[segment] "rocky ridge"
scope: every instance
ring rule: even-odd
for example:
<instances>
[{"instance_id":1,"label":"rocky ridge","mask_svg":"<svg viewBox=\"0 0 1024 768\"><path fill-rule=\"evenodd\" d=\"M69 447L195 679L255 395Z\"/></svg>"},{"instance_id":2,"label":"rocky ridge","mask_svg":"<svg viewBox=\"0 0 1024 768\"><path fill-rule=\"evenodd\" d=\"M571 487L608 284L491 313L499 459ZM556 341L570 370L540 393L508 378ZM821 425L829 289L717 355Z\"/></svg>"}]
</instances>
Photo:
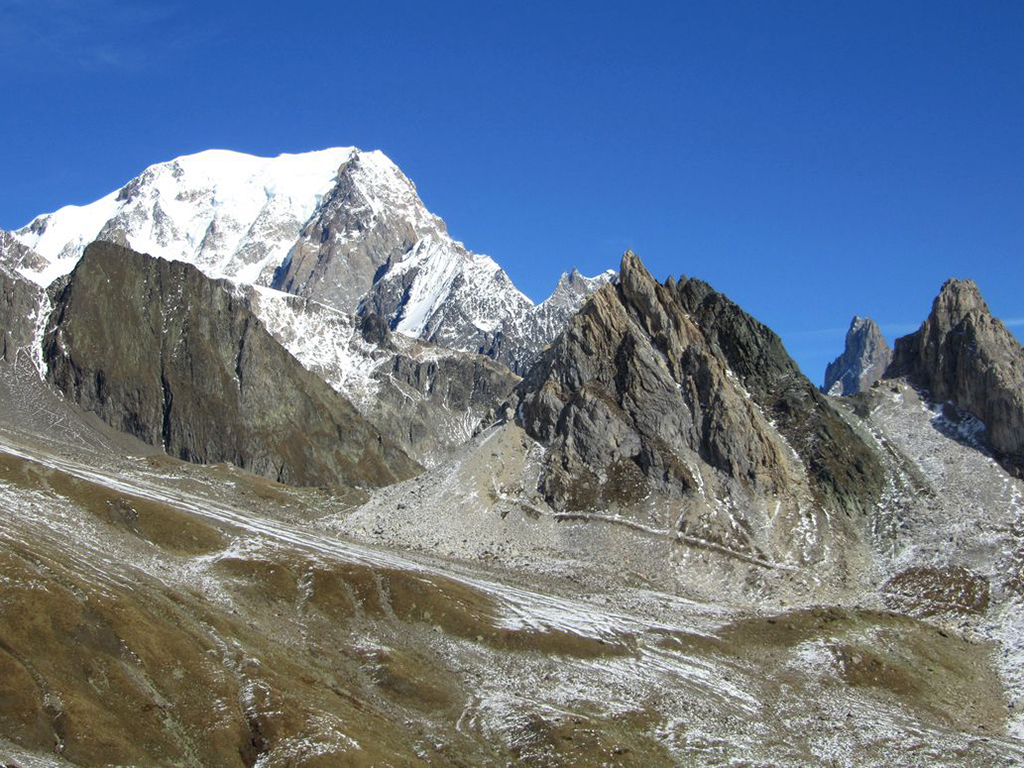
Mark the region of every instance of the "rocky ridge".
<instances>
[{"instance_id":1,"label":"rocky ridge","mask_svg":"<svg viewBox=\"0 0 1024 768\"><path fill-rule=\"evenodd\" d=\"M538 358L542 350L556 338L566 326L574 314L585 304L589 297L603 286L616 280L618 274L613 270L608 270L593 277L585 277L575 267L571 272L563 273L554 291L548 299L532 308L522 316L519 322L506 324L493 338L490 347L481 351L503 362L520 375L524 375Z\"/></svg>"},{"instance_id":2,"label":"rocky ridge","mask_svg":"<svg viewBox=\"0 0 1024 768\"><path fill-rule=\"evenodd\" d=\"M655 282L634 253L626 252L617 283L598 290L517 387L504 412L547 449L539 486L546 500L557 510L610 510L627 514L659 497L676 499L671 506L682 511L674 525L691 538L760 560L813 560L824 555L833 536L856 536L831 519L827 510L863 512L870 508L882 487L881 469L873 453L798 370L775 335L698 280Z\"/></svg>"},{"instance_id":3,"label":"rocky ridge","mask_svg":"<svg viewBox=\"0 0 1024 768\"><path fill-rule=\"evenodd\" d=\"M1024 348L999 320L993 317L974 281L951 279L944 284L933 304L931 312L918 331L896 341L893 359L885 374L887 378L905 377L938 402L950 401L983 422L988 443L1006 465L1019 476L1024 472Z\"/></svg>"},{"instance_id":4,"label":"rocky ridge","mask_svg":"<svg viewBox=\"0 0 1024 768\"><path fill-rule=\"evenodd\" d=\"M445 223L427 211L420 200L413 184L382 152L355 152L338 169L336 183L322 199L311 218L303 226L294 245L274 275L272 287L312 299L347 313L354 312L363 296L391 263L403 260L420 240L426 236L443 237L447 235Z\"/></svg>"},{"instance_id":5,"label":"rocky ridge","mask_svg":"<svg viewBox=\"0 0 1024 768\"><path fill-rule=\"evenodd\" d=\"M100 242L90 245L56 297L47 327L44 347L48 381L71 400L116 428L183 459L200 463L227 462L261 475L290 484L377 486L414 475L421 468L318 377L304 369L266 330L227 283L210 280L192 265L151 258L113 244Z\"/></svg>"},{"instance_id":6,"label":"rocky ridge","mask_svg":"<svg viewBox=\"0 0 1024 768\"><path fill-rule=\"evenodd\" d=\"M892 351L877 325L871 318L855 316L846 334L844 352L827 366L822 391L832 396L846 396L867 390L882 377L892 358Z\"/></svg>"},{"instance_id":7,"label":"rocky ridge","mask_svg":"<svg viewBox=\"0 0 1024 768\"><path fill-rule=\"evenodd\" d=\"M749 395L800 458L808 473L817 504L822 508L843 510L848 513L868 513L887 482L874 451L845 421L834 407L807 378L788 354L777 334L745 312L725 296L698 279L690 278L667 282L681 305L701 330L714 352L723 359Z\"/></svg>"}]
</instances>

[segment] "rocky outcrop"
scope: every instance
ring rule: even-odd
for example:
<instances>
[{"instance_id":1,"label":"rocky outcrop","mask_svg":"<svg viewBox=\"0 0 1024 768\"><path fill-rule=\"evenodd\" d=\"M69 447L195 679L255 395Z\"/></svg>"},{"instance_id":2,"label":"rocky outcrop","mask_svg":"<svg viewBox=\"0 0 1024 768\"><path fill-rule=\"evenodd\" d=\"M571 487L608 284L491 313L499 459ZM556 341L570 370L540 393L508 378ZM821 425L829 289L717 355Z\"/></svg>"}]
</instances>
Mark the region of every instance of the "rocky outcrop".
<instances>
[{"instance_id":1,"label":"rocky outcrop","mask_svg":"<svg viewBox=\"0 0 1024 768\"><path fill-rule=\"evenodd\" d=\"M35 319L42 293L39 287L0 267L0 361L10 363L14 362L19 353L28 354L34 337Z\"/></svg>"},{"instance_id":2,"label":"rocky outcrop","mask_svg":"<svg viewBox=\"0 0 1024 768\"><path fill-rule=\"evenodd\" d=\"M421 468L318 377L307 371L274 339L227 283L209 279L191 265L152 258L107 242L91 244L56 297L44 340L49 381L67 397L114 426L183 459L203 463L227 461L252 472L290 484L379 486L415 475Z\"/></svg>"},{"instance_id":3,"label":"rocky outcrop","mask_svg":"<svg viewBox=\"0 0 1024 768\"><path fill-rule=\"evenodd\" d=\"M14 274L22 270L32 273L45 269L48 263L42 256L29 247L22 243L11 233L0 229L0 267Z\"/></svg>"},{"instance_id":4,"label":"rocky outcrop","mask_svg":"<svg viewBox=\"0 0 1024 768\"><path fill-rule=\"evenodd\" d=\"M854 316L846 335L844 352L827 366L822 391L832 396L844 396L866 391L882 377L892 358L892 351L875 322L869 318Z\"/></svg>"},{"instance_id":5,"label":"rocky outcrop","mask_svg":"<svg viewBox=\"0 0 1024 768\"><path fill-rule=\"evenodd\" d=\"M935 300L930 314L919 330L896 341L893 360L885 374L887 378L905 377L938 401L949 401L984 422L988 442L1007 468L1019 475L1024 474L1024 348L990 311L974 281L950 279L946 282Z\"/></svg>"},{"instance_id":6,"label":"rocky outcrop","mask_svg":"<svg viewBox=\"0 0 1024 768\"><path fill-rule=\"evenodd\" d=\"M861 439L828 401L801 372L775 333L752 317L725 296L698 279L681 279L673 288L679 303L699 327L716 355L723 359L756 404L799 456L808 473L817 503L824 507L865 511L874 503L885 484L884 472L873 450ZM673 287L671 278L667 285Z\"/></svg>"},{"instance_id":7,"label":"rocky outcrop","mask_svg":"<svg viewBox=\"0 0 1024 768\"><path fill-rule=\"evenodd\" d=\"M750 554L785 549L789 545L764 541L789 530L811 505L850 512L867 508L880 491L882 472L873 454L789 358L777 336L701 281L656 283L635 255L629 252L623 257L618 284L601 287L517 387L505 412L547 448L539 487L551 505L562 510L629 508L654 495L703 500L703 504L683 505L682 531L701 531L700 539ZM778 500L785 511L768 520L766 499ZM809 523L819 541L827 524L822 517ZM763 533L774 525L779 531Z\"/></svg>"}]
</instances>

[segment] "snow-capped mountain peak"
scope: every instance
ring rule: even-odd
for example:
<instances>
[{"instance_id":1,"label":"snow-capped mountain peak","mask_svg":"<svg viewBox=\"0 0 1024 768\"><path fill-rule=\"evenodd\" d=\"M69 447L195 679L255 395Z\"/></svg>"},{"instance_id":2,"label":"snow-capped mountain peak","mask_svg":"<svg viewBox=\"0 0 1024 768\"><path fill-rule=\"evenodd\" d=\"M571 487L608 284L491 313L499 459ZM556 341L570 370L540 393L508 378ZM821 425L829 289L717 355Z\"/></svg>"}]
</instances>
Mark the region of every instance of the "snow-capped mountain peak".
<instances>
[{"instance_id":1,"label":"snow-capped mountain peak","mask_svg":"<svg viewBox=\"0 0 1024 768\"><path fill-rule=\"evenodd\" d=\"M151 166L121 188L86 206L69 206L39 217L13 235L49 262L44 270L23 272L28 277L44 284L72 269L87 244L97 239L111 240L162 258L191 262L213 277L229 277L255 283L269 266L271 270L283 260L302 227L335 182L339 167L357 152L353 147L266 158L225 150L208 150Z\"/></svg>"},{"instance_id":2,"label":"snow-capped mountain peak","mask_svg":"<svg viewBox=\"0 0 1024 768\"><path fill-rule=\"evenodd\" d=\"M152 165L121 188L86 206L70 206L38 217L12 236L35 257L18 257L17 271L43 286L73 269L86 245L96 240L112 241L149 255L191 263L210 276L299 295L341 312L380 316L392 330L461 351L487 354L520 371L551 341L589 294L609 280L609 273L588 279L576 271L563 276L551 298L538 306L525 296L492 258L472 252L451 237L444 222L425 207L414 184L383 152L345 147L267 158L225 150L208 150Z\"/></svg>"}]
</instances>

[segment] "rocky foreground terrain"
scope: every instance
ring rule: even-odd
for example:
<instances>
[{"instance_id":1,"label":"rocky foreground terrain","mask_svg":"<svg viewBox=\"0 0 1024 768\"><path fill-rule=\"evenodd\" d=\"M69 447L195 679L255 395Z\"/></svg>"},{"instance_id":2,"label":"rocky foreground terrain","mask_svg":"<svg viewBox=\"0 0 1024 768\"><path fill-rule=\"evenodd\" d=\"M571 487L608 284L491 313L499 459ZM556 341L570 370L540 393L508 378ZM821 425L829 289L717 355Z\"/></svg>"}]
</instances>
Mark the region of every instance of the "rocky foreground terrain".
<instances>
[{"instance_id":1,"label":"rocky foreground terrain","mask_svg":"<svg viewBox=\"0 0 1024 768\"><path fill-rule=\"evenodd\" d=\"M1024 763L1024 482L1020 479L1024 405L1024 352L968 281L947 282L918 332L897 341L892 356L873 323L855 321L825 395L804 376L773 332L698 278L654 280L634 253L596 279L569 272L548 301L534 307L489 258L470 254L419 201L413 184L382 155L345 149L269 160L209 152L159 165L94 205L43 216L0 242L0 763L21 765L570 764L999 765Z\"/></svg>"}]
</instances>

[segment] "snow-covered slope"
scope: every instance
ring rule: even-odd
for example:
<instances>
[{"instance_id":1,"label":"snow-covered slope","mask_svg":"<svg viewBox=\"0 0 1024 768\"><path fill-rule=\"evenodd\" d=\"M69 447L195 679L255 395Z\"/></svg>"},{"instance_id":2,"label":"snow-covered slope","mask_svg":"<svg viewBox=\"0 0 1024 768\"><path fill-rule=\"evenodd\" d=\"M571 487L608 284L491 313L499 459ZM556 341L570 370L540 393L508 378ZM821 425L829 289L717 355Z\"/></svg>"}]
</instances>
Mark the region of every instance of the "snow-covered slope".
<instances>
[{"instance_id":1,"label":"snow-covered slope","mask_svg":"<svg viewBox=\"0 0 1024 768\"><path fill-rule=\"evenodd\" d=\"M41 215L13 235L49 262L44 269L23 268L21 273L42 284L72 270L86 245L96 239L111 240L151 255L193 263L212 277L231 277L251 283L266 281L291 249L301 229L334 184L339 166L353 155L353 148L338 148L266 159L224 150L210 150L153 165L123 187L86 206L67 206L53 213Z\"/></svg>"},{"instance_id":2,"label":"snow-covered slope","mask_svg":"<svg viewBox=\"0 0 1024 768\"><path fill-rule=\"evenodd\" d=\"M483 354L501 361L520 374L524 373L540 351L558 335L571 317L597 288L615 278L615 271L609 270L593 278L586 278L576 270L563 274L555 291L546 301L536 304L518 290L505 272L490 257L469 252L462 244L446 236L428 236L420 240L404 260L390 267L372 286L357 310L362 314L376 314L387 319L393 329L404 334L424 339L451 349Z\"/></svg>"},{"instance_id":3,"label":"snow-covered slope","mask_svg":"<svg viewBox=\"0 0 1024 768\"><path fill-rule=\"evenodd\" d=\"M242 289L249 307L260 319L272 335L306 368L324 379L333 389L342 394L364 413L377 393L378 385L372 373L390 355L378 345L364 340L354 317L314 301L261 286Z\"/></svg>"}]
</instances>

